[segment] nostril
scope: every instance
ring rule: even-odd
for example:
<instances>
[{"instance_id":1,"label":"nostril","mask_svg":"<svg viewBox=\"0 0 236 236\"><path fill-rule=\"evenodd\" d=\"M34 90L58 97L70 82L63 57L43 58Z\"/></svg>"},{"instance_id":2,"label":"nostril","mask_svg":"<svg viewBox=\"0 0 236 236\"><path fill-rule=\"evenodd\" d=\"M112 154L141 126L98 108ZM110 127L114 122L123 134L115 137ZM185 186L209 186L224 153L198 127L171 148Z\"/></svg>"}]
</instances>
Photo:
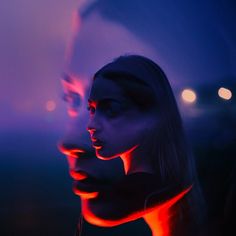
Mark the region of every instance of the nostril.
<instances>
[{"instance_id":1,"label":"nostril","mask_svg":"<svg viewBox=\"0 0 236 236\"><path fill-rule=\"evenodd\" d=\"M87 127L87 131L90 133L91 133L95 132L95 128Z\"/></svg>"},{"instance_id":2,"label":"nostril","mask_svg":"<svg viewBox=\"0 0 236 236\"><path fill-rule=\"evenodd\" d=\"M88 131L90 135L90 138L92 135L93 137L96 132L96 130L94 129L88 129Z\"/></svg>"}]
</instances>

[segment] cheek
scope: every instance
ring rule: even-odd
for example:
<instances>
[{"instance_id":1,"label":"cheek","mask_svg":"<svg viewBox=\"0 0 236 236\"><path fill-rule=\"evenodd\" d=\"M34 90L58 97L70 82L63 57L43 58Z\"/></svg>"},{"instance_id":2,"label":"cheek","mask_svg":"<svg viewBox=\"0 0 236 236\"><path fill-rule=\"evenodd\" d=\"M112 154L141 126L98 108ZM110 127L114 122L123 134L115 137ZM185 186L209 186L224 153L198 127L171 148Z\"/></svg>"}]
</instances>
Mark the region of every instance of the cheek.
<instances>
[{"instance_id":1,"label":"cheek","mask_svg":"<svg viewBox=\"0 0 236 236\"><path fill-rule=\"evenodd\" d=\"M122 124L111 127L108 130L108 135L107 137L111 145L113 141L115 147L131 147L135 145L140 144L143 139L143 138L147 132L147 127L145 124L138 122L131 122L127 124L129 125L124 125L124 123Z\"/></svg>"}]
</instances>

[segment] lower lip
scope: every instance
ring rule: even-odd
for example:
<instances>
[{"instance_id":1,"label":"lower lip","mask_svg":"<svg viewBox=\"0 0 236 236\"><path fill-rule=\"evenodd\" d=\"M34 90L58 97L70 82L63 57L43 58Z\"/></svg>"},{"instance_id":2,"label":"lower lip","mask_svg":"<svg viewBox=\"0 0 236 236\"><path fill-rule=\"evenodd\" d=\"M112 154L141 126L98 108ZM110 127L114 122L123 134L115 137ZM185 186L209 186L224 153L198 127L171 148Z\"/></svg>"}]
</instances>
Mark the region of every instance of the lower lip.
<instances>
[{"instance_id":1,"label":"lower lip","mask_svg":"<svg viewBox=\"0 0 236 236\"><path fill-rule=\"evenodd\" d=\"M93 148L97 149L98 150L102 148L104 146L99 142L94 142L93 144Z\"/></svg>"},{"instance_id":2,"label":"lower lip","mask_svg":"<svg viewBox=\"0 0 236 236\"><path fill-rule=\"evenodd\" d=\"M78 190L78 189L74 187L73 190L74 193L84 199L92 199L97 197L99 193L97 192L89 192Z\"/></svg>"},{"instance_id":3,"label":"lower lip","mask_svg":"<svg viewBox=\"0 0 236 236\"><path fill-rule=\"evenodd\" d=\"M75 180L82 180L87 178L87 174L85 172L81 171L75 172L77 171L71 170L70 171L70 176Z\"/></svg>"},{"instance_id":4,"label":"lower lip","mask_svg":"<svg viewBox=\"0 0 236 236\"><path fill-rule=\"evenodd\" d=\"M93 149L94 147L97 151L98 150L102 148L101 144L100 146L93 145Z\"/></svg>"},{"instance_id":5,"label":"lower lip","mask_svg":"<svg viewBox=\"0 0 236 236\"><path fill-rule=\"evenodd\" d=\"M96 191L97 189L96 190L96 185L91 183L86 183L83 181L74 181L73 190L74 193L79 196L83 198L88 199L94 198L98 196L98 191Z\"/></svg>"}]
</instances>

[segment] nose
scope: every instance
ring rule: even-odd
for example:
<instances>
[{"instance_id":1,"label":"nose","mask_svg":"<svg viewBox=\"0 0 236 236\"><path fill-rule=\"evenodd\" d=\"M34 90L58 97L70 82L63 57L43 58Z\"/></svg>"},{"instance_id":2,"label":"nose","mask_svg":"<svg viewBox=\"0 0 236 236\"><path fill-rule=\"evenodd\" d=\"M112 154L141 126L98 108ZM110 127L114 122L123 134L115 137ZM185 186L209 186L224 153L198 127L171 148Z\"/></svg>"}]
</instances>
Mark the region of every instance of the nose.
<instances>
[{"instance_id":1,"label":"nose","mask_svg":"<svg viewBox=\"0 0 236 236\"><path fill-rule=\"evenodd\" d=\"M101 129L102 128L101 123L97 117L97 115L95 114L89 118L89 121L87 125L87 130L90 134L91 135L96 132L99 132Z\"/></svg>"},{"instance_id":2,"label":"nose","mask_svg":"<svg viewBox=\"0 0 236 236\"><path fill-rule=\"evenodd\" d=\"M82 157L86 155L92 154L93 150L88 132L86 131L87 125L87 121L89 117L88 117L86 111L85 114L81 115L75 119L70 119L69 123L67 124L65 132L58 142L58 147L59 151L60 151L67 156L74 157Z\"/></svg>"},{"instance_id":3,"label":"nose","mask_svg":"<svg viewBox=\"0 0 236 236\"><path fill-rule=\"evenodd\" d=\"M91 161L95 156L95 152L94 149L90 148L85 148L85 146L82 147L76 144L70 143L71 142L62 141L64 142L59 142L57 146L58 146L59 151L66 156L68 164L70 174L73 179L81 180L81 179L85 178L84 171L87 172L87 171L90 167L88 166Z\"/></svg>"}]
</instances>

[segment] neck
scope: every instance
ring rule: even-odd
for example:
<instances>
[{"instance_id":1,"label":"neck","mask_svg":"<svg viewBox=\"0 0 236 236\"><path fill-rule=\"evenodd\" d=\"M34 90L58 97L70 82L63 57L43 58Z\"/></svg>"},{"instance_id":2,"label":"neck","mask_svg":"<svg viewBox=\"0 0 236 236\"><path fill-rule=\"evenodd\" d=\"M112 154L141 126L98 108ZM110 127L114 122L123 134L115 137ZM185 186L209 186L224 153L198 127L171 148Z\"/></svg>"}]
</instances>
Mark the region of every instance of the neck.
<instances>
[{"instance_id":1,"label":"neck","mask_svg":"<svg viewBox=\"0 0 236 236\"><path fill-rule=\"evenodd\" d=\"M176 204L177 202L181 203L179 201L191 190L192 186L189 186L189 187L168 200L160 206L158 206L148 213L143 216L144 219L150 228L152 232L152 236L168 236L179 235L176 230L176 226L178 215L175 215L181 213L177 211ZM184 234L186 226L182 225L178 226L181 231L181 235L187 235L185 234ZM171 230L175 227L175 232Z\"/></svg>"},{"instance_id":2,"label":"neck","mask_svg":"<svg viewBox=\"0 0 236 236\"><path fill-rule=\"evenodd\" d=\"M145 221L148 225L152 232L152 236L171 236L170 211L169 213L170 209L165 209L158 209L151 212L147 214L143 217Z\"/></svg>"},{"instance_id":3,"label":"neck","mask_svg":"<svg viewBox=\"0 0 236 236\"><path fill-rule=\"evenodd\" d=\"M139 172L155 173L155 171L154 171L151 163L151 159L141 150L140 151L140 147L137 145L125 153L120 156L123 162L125 173L125 174L129 174Z\"/></svg>"}]
</instances>

